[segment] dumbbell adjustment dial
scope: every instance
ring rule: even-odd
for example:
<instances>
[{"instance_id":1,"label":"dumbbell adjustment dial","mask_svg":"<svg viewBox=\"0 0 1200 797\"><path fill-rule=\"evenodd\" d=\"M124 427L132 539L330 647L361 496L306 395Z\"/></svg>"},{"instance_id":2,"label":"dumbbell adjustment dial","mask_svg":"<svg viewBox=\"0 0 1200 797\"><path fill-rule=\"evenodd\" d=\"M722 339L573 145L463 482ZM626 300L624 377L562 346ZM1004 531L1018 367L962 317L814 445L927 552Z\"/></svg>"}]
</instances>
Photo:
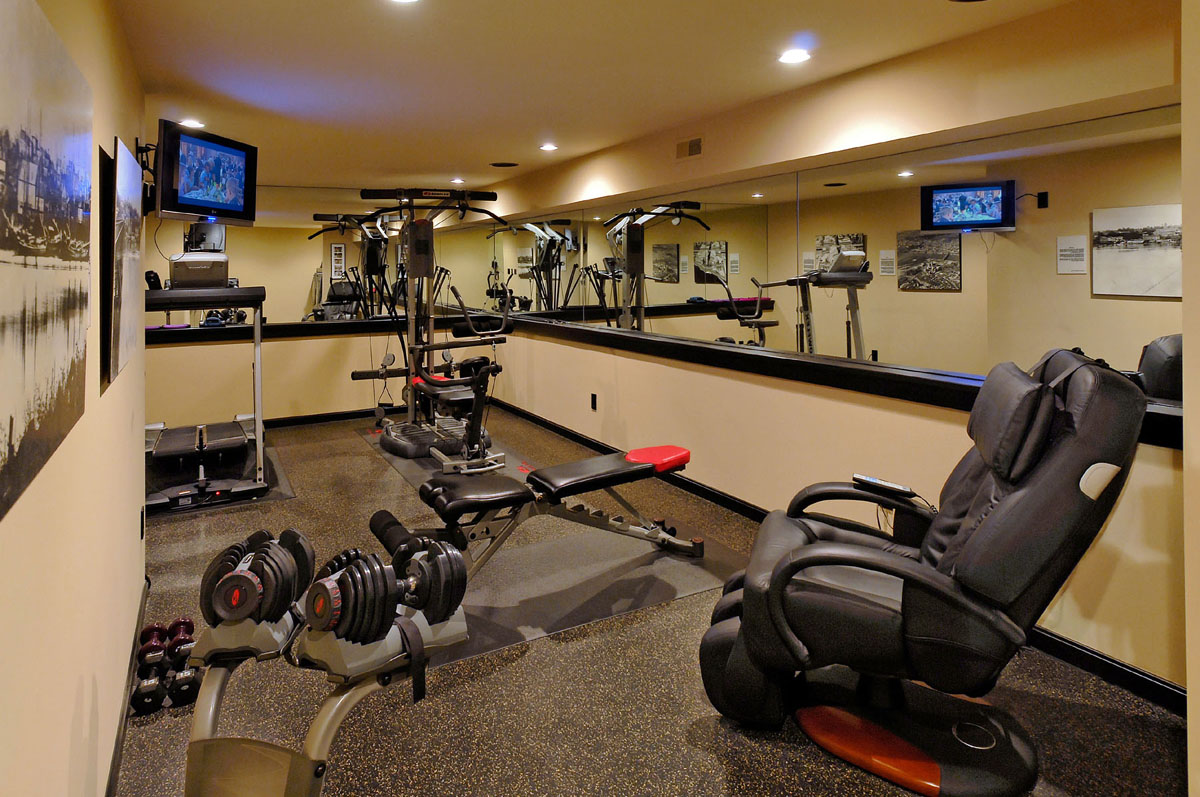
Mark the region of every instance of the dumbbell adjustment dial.
<instances>
[{"instance_id":1,"label":"dumbbell adjustment dial","mask_svg":"<svg viewBox=\"0 0 1200 797\"><path fill-rule=\"evenodd\" d=\"M342 597L340 589L335 578L330 577L319 580L313 583L308 592L306 610L306 617L311 627L317 631L331 631L336 627L341 617L342 609Z\"/></svg>"},{"instance_id":2,"label":"dumbbell adjustment dial","mask_svg":"<svg viewBox=\"0 0 1200 797\"><path fill-rule=\"evenodd\" d=\"M222 620L240 620L250 616L259 605L263 592L262 582L255 574L248 570L238 569L224 576L217 584L213 598L214 608Z\"/></svg>"}]
</instances>

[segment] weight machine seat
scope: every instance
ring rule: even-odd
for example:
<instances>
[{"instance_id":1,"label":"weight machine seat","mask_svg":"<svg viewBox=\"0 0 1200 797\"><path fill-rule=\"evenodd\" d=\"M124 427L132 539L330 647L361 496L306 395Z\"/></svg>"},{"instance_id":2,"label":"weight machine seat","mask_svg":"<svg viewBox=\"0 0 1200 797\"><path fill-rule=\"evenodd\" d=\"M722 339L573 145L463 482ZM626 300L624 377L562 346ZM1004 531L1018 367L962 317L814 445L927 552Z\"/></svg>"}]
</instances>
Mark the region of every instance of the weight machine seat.
<instances>
[{"instance_id":1,"label":"weight machine seat","mask_svg":"<svg viewBox=\"0 0 1200 797\"><path fill-rule=\"evenodd\" d=\"M641 480L659 473L681 470L690 460L690 451L676 446L659 446L634 450L627 453L615 453L538 469L528 474L526 481L533 488L547 496L551 503L559 503L563 498Z\"/></svg>"},{"instance_id":2,"label":"weight machine seat","mask_svg":"<svg viewBox=\"0 0 1200 797\"><path fill-rule=\"evenodd\" d=\"M458 386L448 387L443 387L433 383L429 383L419 377L414 377L413 386L417 392L432 398L440 404L445 406L455 413L468 411L473 407L475 399L474 393L470 388Z\"/></svg>"},{"instance_id":3,"label":"weight machine seat","mask_svg":"<svg viewBox=\"0 0 1200 797\"><path fill-rule=\"evenodd\" d=\"M864 287L872 281L874 274L870 272L855 272L817 271L809 273L808 278L809 284L815 287Z\"/></svg>"},{"instance_id":4,"label":"weight machine seat","mask_svg":"<svg viewBox=\"0 0 1200 797\"><path fill-rule=\"evenodd\" d=\"M467 476L460 474L441 474L433 477L420 486L419 493L421 500L433 509L446 524L454 524L465 515L521 506L536 499L533 493L525 484L506 476L489 474Z\"/></svg>"}]
</instances>

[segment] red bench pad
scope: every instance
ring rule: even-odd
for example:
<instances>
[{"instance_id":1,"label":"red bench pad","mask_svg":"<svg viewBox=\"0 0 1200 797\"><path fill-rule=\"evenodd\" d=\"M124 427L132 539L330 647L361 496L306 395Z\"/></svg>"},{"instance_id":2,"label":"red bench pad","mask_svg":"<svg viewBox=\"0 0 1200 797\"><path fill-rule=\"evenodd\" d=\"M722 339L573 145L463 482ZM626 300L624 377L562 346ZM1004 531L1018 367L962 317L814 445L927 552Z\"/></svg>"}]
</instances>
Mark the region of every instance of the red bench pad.
<instances>
[{"instance_id":1,"label":"red bench pad","mask_svg":"<svg viewBox=\"0 0 1200 797\"><path fill-rule=\"evenodd\" d=\"M626 454L626 460L632 462L653 464L656 472L661 473L681 469L690 462L690 450L679 447L667 445L635 449Z\"/></svg>"}]
</instances>

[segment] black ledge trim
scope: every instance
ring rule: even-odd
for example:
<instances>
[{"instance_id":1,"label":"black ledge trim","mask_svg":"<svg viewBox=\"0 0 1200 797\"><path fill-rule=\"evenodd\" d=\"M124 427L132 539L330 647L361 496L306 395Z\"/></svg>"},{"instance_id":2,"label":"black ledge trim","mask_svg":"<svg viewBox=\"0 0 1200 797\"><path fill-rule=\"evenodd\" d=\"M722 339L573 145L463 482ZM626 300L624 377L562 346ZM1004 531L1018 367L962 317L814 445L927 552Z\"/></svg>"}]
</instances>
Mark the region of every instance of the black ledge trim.
<instances>
[{"instance_id":1,"label":"black ledge trim","mask_svg":"<svg viewBox=\"0 0 1200 797\"><path fill-rule=\"evenodd\" d=\"M1028 641L1030 646L1092 674L1111 684L1125 689L1142 698L1182 716L1186 713L1187 693L1185 688L1043 628L1035 627L1029 634Z\"/></svg>"},{"instance_id":2,"label":"black ledge trim","mask_svg":"<svg viewBox=\"0 0 1200 797\"><path fill-rule=\"evenodd\" d=\"M1181 716L1186 712L1186 690L1182 687L1048 630L1036 626L1028 636L1028 644L1035 649L1059 659ZM766 510L729 494L677 474L666 474L658 477L690 493L757 522L765 518ZM579 444L601 453L611 453L620 450L511 404L494 398L491 402L507 411Z\"/></svg>"},{"instance_id":3,"label":"black ledge trim","mask_svg":"<svg viewBox=\"0 0 1200 797\"><path fill-rule=\"evenodd\" d=\"M345 335L388 334L394 332L394 323L389 319L268 323L263 325L263 340L273 340L315 337L333 337ZM195 343L218 343L253 340L252 324L221 327L192 327L181 329L146 329L146 342L148 346L156 346ZM599 305L583 307L572 307L554 311L529 312L512 318L533 318L550 321L603 321L604 316ZM706 302L697 304L681 303L657 305L646 308L647 318L715 314L717 307L725 303ZM437 330L449 329L453 323L462 322L458 314L439 318L434 322ZM763 299L763 310L771 310L774 306L774 300ZM753 301L738 301L739 306L752 305ZM610 317L616 317L610 309Z\"/></svg>"},{"instance_id":4,"label":"black ledge trim","mask_svg":"<svg viewBox=\"0 0 1200 797\"><path fill-rule=\"evenodd\" d=\"M369 418L375 417L375 407L357 410L323 413L265 419L263 425L265 429L314 424ZM386 408L386 415L392 415L402 413L407 410L405 406L395 406Z\"/></svg>"},{"instance_id":5,"label":"black ledge trim","mask_svg":"<svg viewBox=\"0 0 1200 797\"><path fill-rule=\"evenodd\" d=\"M985 377L978 375L784 352L740 345L701 341L658 334L650 335L608 327L578 325L521 316L515 319L516 330L553 338L714 367L848 390L970 412ZM1182 409L1176 405L1151 403L1148 408L1139 441L1145 444L1182 450Z\"/></svg>"}]
</instances>

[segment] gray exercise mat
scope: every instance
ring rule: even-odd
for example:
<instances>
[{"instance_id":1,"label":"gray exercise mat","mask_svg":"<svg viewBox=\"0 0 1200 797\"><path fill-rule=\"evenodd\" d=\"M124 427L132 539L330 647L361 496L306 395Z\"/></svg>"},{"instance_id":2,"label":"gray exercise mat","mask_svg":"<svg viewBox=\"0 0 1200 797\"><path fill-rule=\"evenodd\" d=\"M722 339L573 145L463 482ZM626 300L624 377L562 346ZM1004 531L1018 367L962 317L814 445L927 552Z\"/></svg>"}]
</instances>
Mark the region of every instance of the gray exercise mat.
<instances>
[{"instance_id":1,"label":"gray exercise mat","mask_svg":"<svg viewBox=\"0 0 1200 797\"><path fill-rule=\"evenodd\" d=\"M466 643L432 657L434 666L476 655L638 609L670 601L721 586L730 574L745 566L745 557L709 540L702 560L664 552L646 542L601 530L583 529L578 533L534 543L501 548L469 584L463 603L471 636Z\"/></svg>"}]
</instances>

